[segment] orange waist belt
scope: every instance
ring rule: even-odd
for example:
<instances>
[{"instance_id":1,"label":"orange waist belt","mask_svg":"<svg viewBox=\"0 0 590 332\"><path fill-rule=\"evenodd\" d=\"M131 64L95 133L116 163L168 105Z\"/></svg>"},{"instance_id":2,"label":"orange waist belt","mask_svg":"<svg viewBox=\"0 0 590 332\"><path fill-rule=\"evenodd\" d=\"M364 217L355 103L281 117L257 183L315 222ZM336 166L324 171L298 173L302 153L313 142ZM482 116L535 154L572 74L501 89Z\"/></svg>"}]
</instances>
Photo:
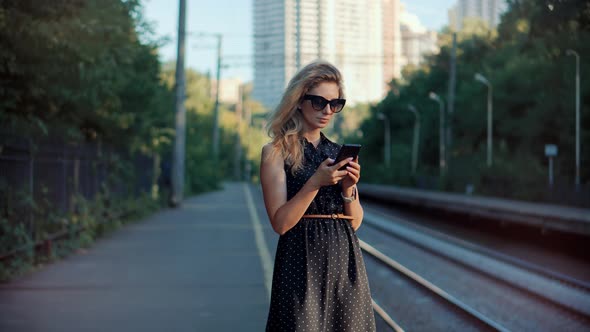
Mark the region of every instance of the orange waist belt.
<instances>
[{"instance_id":1,"label":"orange waist belt","mask_svg":"<svg viewBox=\"0 0 590 332\"><path fill-rule=\"evenodd\" d=\"M355 219L351 216L348 216L343 214L339 214L333 213L334 214L323 215L317 214L303 215L302 218L317 218L332 219L336 220L337 219L344 219L351 220Z\"/></svg>"}]
</instances>

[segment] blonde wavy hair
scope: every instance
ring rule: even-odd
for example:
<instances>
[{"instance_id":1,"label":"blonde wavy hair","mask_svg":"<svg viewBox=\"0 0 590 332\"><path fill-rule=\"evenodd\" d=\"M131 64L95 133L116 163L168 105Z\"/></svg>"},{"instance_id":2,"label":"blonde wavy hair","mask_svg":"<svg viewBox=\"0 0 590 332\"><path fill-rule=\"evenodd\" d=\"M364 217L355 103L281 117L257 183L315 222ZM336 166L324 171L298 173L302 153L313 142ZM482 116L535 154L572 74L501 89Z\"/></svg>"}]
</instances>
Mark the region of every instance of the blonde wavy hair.
<instances>
[{"instance_id":1,"label":"blonde wavy hair","mask_svg":"<svg viewBox=\"0 0 590 332\"><path fill-rule=\"evenodd\" d=\"M298 110L298 106L305 94L315 87L324 82L332 82L338 84L339 94L339 98L344 98L343 85L342 77L340 71L333 65L328 62L321 60L317 60L307 65L297 72L295 76L291 79L278 105L270 115L267 127L268 133L272 140L271 142L273 149L269 156L271 159L278 154L291 168L291 172L294 173L303 167L303 158L304 158L302 141L303 119L302 113Z\"/></svg>"}]
</instances>

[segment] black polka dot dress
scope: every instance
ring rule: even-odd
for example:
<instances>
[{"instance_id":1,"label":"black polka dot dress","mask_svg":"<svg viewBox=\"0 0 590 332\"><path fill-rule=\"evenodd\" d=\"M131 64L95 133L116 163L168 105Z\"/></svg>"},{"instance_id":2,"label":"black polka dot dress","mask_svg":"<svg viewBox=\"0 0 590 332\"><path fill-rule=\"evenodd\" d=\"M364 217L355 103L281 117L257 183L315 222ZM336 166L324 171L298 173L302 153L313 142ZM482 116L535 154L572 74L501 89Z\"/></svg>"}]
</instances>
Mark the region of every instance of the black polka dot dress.
<instances>
[{"instance_id":1,"label":"black polka dot dress","mask_svg":"<svg viewBox=\"0 0 590 332\"><path fill-rule=\"evenodd\" d=\"M368 281L358 239L349 221L344 219L305 219L300 220L296 225L279 238L275 260L270 307L266 331L356 331L360 332L375 331L375 323ZM317 148L304 139L304 168L293 175L287 165L285 168L289 200L299 191L321 163L328 157L335 159L340 147L322 135ZM322 214L343 213L344 207L339 185L321 187L305 214Z\"/></svg>"}]
</instances>

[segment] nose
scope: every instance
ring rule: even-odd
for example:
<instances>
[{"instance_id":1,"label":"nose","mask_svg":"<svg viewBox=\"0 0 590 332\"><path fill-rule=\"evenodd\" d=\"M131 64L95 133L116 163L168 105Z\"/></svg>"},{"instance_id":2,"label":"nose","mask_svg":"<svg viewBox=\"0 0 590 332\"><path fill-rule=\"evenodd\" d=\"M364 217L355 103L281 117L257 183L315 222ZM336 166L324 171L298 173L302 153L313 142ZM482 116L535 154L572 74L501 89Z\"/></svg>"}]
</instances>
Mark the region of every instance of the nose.
<instances>
[{"instance_id":1,"label":"nose","mask_svg":"<svg viewBox=\"0 0 590 332\"><path fill-rule=\"evenodd\" d=\"M331 108L330 103L327 103L323 110L321 111L324 113L333 113L332 109Z\"/></svg>"}]
</instances>

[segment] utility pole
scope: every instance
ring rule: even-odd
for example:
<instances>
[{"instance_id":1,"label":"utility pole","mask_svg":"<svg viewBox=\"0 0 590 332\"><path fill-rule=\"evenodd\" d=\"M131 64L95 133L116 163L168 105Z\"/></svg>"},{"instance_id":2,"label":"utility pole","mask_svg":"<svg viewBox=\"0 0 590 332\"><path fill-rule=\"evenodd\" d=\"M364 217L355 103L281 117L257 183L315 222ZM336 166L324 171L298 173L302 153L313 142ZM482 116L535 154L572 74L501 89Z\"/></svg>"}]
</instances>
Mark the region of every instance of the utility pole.
<instances>
[{"instance_id":1,"label":"utility pole","mask_svg":"<svg viewBox=\"0 0 590 332\"><path fill-rule=\"evenodd\" d=\"M220 84L221 61L222 59L221 53L222 47L222 34L216 34L217 40L217 56L216 91L216 95L214 113L213 136L212 138L213 142L213 156L215 167L217 166L219 151L219 106Z\"/></svg>"},{"instance_id":2,"label":"utility pole","mask_svg":"<svg viewBox=\"0 0 590 332\"><path fill-rule=\"evenodd\" d=\"M243 94L243 86L241 83L238 88L238 99L236 105L237 130L236 140L235 144L234 161L234 178L238 181L242 181L241 170L242 149L241 145L242 125Z\"/></svg>"},{"instance_id":3,"label":"utility pole","mask_svg":"<svg viewBox=\"0 0 590 332\"><path fill-rule=\"evenodd\" d=\"M457 44L456 39L457 35L454 31L452 41L452 48L450 60L450 73L448 90L447 111L448 112L446 122L447 127L446 136L446 165L447 171L450 167L452 154L452 130L454 107L454 102L456 86L456 50Z\"/></svg>"},{"instance_id":4,"label":"utility pole","mask_svg":"<svg viewBox=\"0 0 590 332\"><path fill-rule=\"evenodd\" d=\"M186 0L179 0L179 15L178 30L177 53L177 60L175 78L176 101L175 102L175 123L176 131L173 155L172 180L172 195L169 203L173 206L179 206L183 199L183 191L185 163L185 137L186 117L184 104L185 96L185 81L184 64L185 42L185 18Z\"/></svg>"},{"instance_id":5,"label":"utility pole","mask_svg":"<svg viewBox=\"0 0 590 332\"><path fill-rule=\"evenodd\" d=\"M251 136L252 116L250 108L249 107L248 108L246 103L243 103L242 107L243 107L244 118L246 126L245 127L246 132L245 137L246 137L246 141L250 142ZM251 174L251 165L250 161L247 155L244 159L244 179L246 182L250 182ZM244 91L241 92L244 94Z\"/></svg>"}]
</instances>

